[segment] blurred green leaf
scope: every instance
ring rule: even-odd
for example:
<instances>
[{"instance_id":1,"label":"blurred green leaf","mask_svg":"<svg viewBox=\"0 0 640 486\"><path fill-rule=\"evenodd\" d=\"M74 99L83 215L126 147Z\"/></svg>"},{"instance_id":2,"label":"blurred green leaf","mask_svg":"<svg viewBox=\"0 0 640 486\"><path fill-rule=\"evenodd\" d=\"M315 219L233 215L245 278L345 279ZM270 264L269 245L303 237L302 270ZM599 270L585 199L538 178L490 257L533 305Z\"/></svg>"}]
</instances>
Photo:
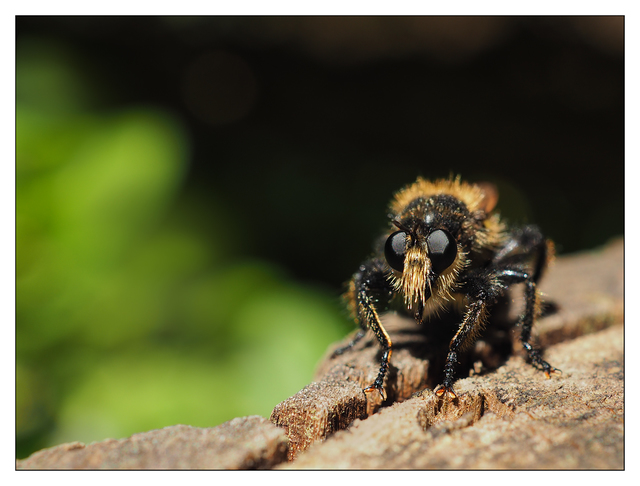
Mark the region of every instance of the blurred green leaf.
<instances>
[{"instance_id":1,"label":"blurred green leaf","mask_svg":"<svg viewBox=\"0 0 640 486\"><path fill-rule=\"evenodd\" d=\"M210 205L213 198L181 193L189 158L187 138L179 122L159 111L147 108L101 112L87 108L92 92L62 50L42 48L50 57L39 55L36 43L19 52L18 73L16 192L17 264L16 280L17 418L16 430L18 457L64 441L94 441L182 423L198 426L213 426L237 416L253 414L268 415L273 407L309 382L316 362L328 345L347 330L344 317L325 292L293 283L276 265L241 257L235 229L224 208ZM75 88L83 93L84 100L71 101Z\"/></svg>"},{"instance_id":2,"label":"blurred green leaf","mask_svg":"<svg viewBox=\"0 0 640 486\"><path fill-rule=\"evenodd\" d=\"M17 177L17 223L18 255L17 268L18 314L22 323L20 331L28 331L30 322L41 322L43 314L54 318L55 325L49 325L44 333L54 341L113 309L114 294L129 287L127 276L131 253L160 219L180 184L184 170L184 140L171 122L158 114L143 112L131 112L93 123L93 131L81 131L74 144L70 144L68 158L53 170L46 170ZM37 131L41 126L30 126L18 109L18 141L23 137L37 140ZM18 346L29 346L29 342L19 333ZM78 124L71 122L66 127L71 133ZM23 159L19 152L16 162L19 170ZM40 302L38 307L33 307L32 302ZM130 324L125 318L125 329Z\"/></svg>"}]
</instances>

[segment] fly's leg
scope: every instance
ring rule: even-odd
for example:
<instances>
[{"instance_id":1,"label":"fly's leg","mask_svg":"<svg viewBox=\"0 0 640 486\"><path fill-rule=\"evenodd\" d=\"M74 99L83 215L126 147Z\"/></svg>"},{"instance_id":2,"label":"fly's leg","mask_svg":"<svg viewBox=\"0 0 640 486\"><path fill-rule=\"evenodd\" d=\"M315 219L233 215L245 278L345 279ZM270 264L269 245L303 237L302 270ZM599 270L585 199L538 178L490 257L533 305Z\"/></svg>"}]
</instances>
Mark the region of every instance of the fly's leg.
<instances>
[{"instance_id":1,"label":"fly's leg","mask_svg":"<svg viewBox=\"0 0 640 486\"><path fill-rule=\"evenodd\" d=\"M540 307L539 296L536 285L549 261L553 256L554 250L552 242L546 239L536 226L530 225L515 230L511 233L510 238L500 251L494 256L494 265L502 268L502 277L507 285L515 283L525 283L525 309L518 322L521 329L520 340L530 362L542 370L548 378L553 371L560 371L542 359L540 350L533 346L530 342L533 323L539 312ZM531 272L525 270L524 263L529 257L529 255L533 255Z\"/></svg>"},{"instance_id":2,"label":"fly's leg","mask_svg":"<svg viewBox=\"0 0 640 486\"><path fill-rule=\"evenodd\" d=\"M530 344L531 332L538 307L538 296L534 279L525 269L523 261L526 257L525 253L508 257L503 254L497 265L488 268L475 270L468 275L462 288L468 302L465 316L458 330L450 343L449 350L444 369L444 379L442 384L436 388L436 395L441 396L445 395L454 399L456 395L453 389L455 370L459 352L469 344L473 342L484 325L488 309L512 284L525 283L525 309L519 321L521 328L520 339L530 361L545 372L546 377L558 370L542 359L540 350ZM540 265L535 263L536 268Z\"/></svg>"},{"instance_id":3,"label":"fly's leg","mask_svg":"<svg viewBox=\"0 0 640 486\"><path fill-rule=\"evenodd\" d=\"M348 344L337 349L332 353L332 358L343 354L352 348L364 337L366 333L366 329L359 329L352 340Z\"/></svg>"},{"instance_id":4,"label":"fly's leg","mask_svg":"<svg viewBox=\"0 0 640 486\"><path fill-rule=\"evenodd\" d=\"M477 334L483 326L487 308L486 302L479 300L470 304L463 320L458 330L451 341L444 369L444 376L443 383L436 388L435 392L438 397L445 396L449 398L454 398L457 396L453 390L453 384L455 377L455 367L458 362L458 357L459 353Z\"/></svg>"},{"instance_id":5,"label":"fly's leg","mask_svg":"<svg viewBox=\"0 0 640 486\"><path fill-rule=\"evenodd\" d=\"M451 341L444 369L444 376L443 383L436 388L435 392L438 397L444 396L455 399L456 395L453 389L453 384L455 376L455 367L458 362L459 353L474 342L479 333L483 329L488 312L489 306L493 305L502 294L506 292L503 270L490 267L471 271L466 278L461 289L465 295L467 303L467 310L458 330Z\"/></svg>"},{"instance_id":6,"label":"fly's leg","mask_svg":"<svg viewBox=\"0 0 640 486\"><path fill-rule=\"evenodd\" d=\"M373 304L371 296L364 290L358 293L358 303L360 319L366 321L369 328L373 331L383 350L381 359L379 372L373 384L367 387L362 391L366 392L377 389L384 401L386 398L383 385L385 376L389 368L389 361L392 350L392 343L388 334L381 323L377 312Z\"/></svg>"},{"instance_id":7,"label":"fly's leg","mask_svg":"<svg viewBox=\"0 0 640 486\"><path fill-rule=\"evenodd\" d=\"M523 347L527 353L528 360L535 366L541 369L545 374L549 378L552 373L560 370L552 366L547 362L542 359L542 354L540 350L532 345L530 341L533 324L539 309L539 297L534 277L522 269L516 268L508 268L502 270L501 277L505 283L509 284L518 283L524 283L525 289L524 293L525 303L525 308L523 314L519 317L518 325L521 329L520 336L520 340Z\"/></svg>"},{"instance_id":8,"label":"fly's leg","mask_svg":"<svg viewBox=\"0 0 640 486\"><path fill-rule=\"evenodd\" d=\"M366 262L352 278L346 297L350 308L361 328L350 343L334 352L334 355L341 354L355 345L364 335L367 329L371 329L382 347L382 353L379 372L373 384L366 387L363 391L377 390L384 400L386 398L384 390L384 379L389 368L389 361L392 350L392 341L381 323L377 308L384 309L393 293L387 277L388 271L382 260L374 259Z\"/></svg>"},{"instance_id":9,"label":"fly's leg","mask_svg":"<svg viewBox=\"0 0 640 486\"><path fill-rule=\"evenodd\" d=\"M561 371L542 359L541 351L530 343L532 327L538 306L538 295L536 289L536 283L524 273L525 281L525 310L519 321L521 328L520 340L524 349L526 350L529 360L533 365L541 369L548 379L553 372Z\"/></svg>"}]
</instances>

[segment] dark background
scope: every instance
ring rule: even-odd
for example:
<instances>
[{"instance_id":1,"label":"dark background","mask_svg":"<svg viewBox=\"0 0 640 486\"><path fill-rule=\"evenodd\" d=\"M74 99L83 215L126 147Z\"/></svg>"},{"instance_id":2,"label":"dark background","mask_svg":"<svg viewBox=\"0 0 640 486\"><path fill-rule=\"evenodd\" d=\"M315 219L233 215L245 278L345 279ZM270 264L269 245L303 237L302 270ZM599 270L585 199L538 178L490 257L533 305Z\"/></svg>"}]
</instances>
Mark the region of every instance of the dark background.
<instances>
[{"instance_id":1,"label":"dark background","mask_svg":"<svg viewBox=\"0 0 640 486\"><path fill-rule=\"evenodd\" d=\"M184 191L213 196L224 209L236 250L278 261L299 277L341 285L369 250L372 237L386 224L386 206L393 192L421 175L429 178L461 173L465 179L495 181L502 192L501 211L508 219L538 223L564 253L594 247L623 232L624 111L623 19L619 17L472 17L308 17L48 18L19 17L16 36L36 35L68 44L88 65L87 75L105 91L102 103L112 109L120 105L147 103L167 108L185 121L194 151Z\"/></svg>"},{"instance_id":2,"label":"dark background","mask_svg":"<svg viewBox=\"0 0 640 486\"><path fill-rule=\"evenodd\" d=\"M614 17L16 17L17 192L16 456L24 457L37 449L65 442L102 440L180 423L208 427L244 414L269 414L273 407L311 381L314 367L329 345L353 329L338 301L343 284L370 252L372 241L387 224L387 206L394 192L420 175L430 178L461 174L465 180L496 182L500 193L499 210L510 223L537 223L563 254L594 248L623 233L624 129L624 18Z\"/></svg>"}]
</instances>

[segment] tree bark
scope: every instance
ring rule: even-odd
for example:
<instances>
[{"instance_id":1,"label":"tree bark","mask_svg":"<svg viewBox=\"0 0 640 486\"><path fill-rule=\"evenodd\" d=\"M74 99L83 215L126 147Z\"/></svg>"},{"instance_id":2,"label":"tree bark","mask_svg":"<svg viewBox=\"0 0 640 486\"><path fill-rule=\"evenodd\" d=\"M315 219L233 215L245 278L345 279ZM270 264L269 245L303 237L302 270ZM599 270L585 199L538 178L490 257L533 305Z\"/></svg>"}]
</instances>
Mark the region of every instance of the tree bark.
<instances>
[{"instance_id":1,"label":"tree bark","mask_svg":"<svg viewBox=\"0 0 640 486\"><path fill-rule=\"evenodd\" d=\"M494 311L482 338L465 354L457 370L456 400L440 400L432 391L441 378L443 360L455 321L446 316L436 325L418 327L413 320L389 313L383 319L394 345L386 385L386 401L376 393L363 393L362 389L373 382L378 371L380 350L375 338L367 336L349 352L332 358L332 350L350 341L350 336L330 348L318 367L315 381L274 408L269 422L261 417L242 417L210 429L177 426L136 435L120 441L105 441L87 446L76 443L46 449L16 463L18 468L49 469L60 468L159 469L198 468L231 469L263 468L362 469L624 469L623 244L620 239L596 251L560 257L539 286L546 296L543 314L534 327L538 342L545 348L544 359L563 371L549 378L526 362L513 326L522 301L517 291Z\"/></svg>"}]
</instances>

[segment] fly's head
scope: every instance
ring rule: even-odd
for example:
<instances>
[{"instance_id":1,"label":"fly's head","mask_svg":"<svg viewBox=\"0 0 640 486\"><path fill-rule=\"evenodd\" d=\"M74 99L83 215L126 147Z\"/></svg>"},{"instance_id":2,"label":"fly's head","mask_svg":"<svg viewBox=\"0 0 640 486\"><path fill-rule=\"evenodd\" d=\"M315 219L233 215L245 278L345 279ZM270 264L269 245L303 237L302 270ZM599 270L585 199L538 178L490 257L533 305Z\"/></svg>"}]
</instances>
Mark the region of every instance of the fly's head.
<instances>
[{"instance_id":1,"label":"fly's head","mask_svg":"<svg viewBox=\"0 0 640 486\"><path fill-rule=\"evenodd\" d=\"M395 291L403 296L405 305L414 315L418 321L428 314L439 309L455 299L453 295L459 285L461 275L472 263L471 258L477 251L479 246L486 245L491 239L488 235L491 225L486 226L487 216L498 198L477 186L463 185L456 180L439 183L443 186L422 187L411 186L398 194L392 208L392 231L385 242L384 255L391 270L389 277Z\"/></svg>"}]
</instances>

